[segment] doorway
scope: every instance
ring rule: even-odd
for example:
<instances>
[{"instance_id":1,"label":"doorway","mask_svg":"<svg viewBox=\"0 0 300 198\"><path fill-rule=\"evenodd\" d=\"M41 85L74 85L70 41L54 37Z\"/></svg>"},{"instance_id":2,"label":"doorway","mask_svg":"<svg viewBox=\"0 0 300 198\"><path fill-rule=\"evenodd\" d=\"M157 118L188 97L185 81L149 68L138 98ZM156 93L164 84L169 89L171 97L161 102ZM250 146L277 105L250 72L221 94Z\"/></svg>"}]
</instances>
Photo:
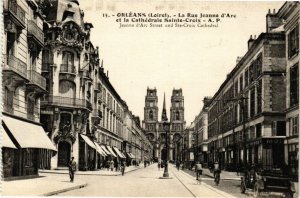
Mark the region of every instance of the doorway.
<instances>
[{"instance_id":1,"label":"doorway","mask_svg":"<svg viewBox=\"0 0 300 198\"><path fill-rule=\"evenodd\" d=\"M71 146L68 142L64 141L60 142L59 141L58 148L58 165L59 167L63 167L68 166L69 161L71 156Z\"/></svg>"}]
</instances>

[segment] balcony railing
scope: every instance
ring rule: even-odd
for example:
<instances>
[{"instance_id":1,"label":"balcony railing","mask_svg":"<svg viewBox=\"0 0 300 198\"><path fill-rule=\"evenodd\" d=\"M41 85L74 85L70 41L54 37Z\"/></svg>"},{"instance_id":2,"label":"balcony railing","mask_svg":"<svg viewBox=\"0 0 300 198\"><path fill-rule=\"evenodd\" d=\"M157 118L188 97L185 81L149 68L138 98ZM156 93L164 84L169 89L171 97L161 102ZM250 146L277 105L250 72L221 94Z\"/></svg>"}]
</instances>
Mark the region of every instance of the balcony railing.
<instances>
[{"instance_id":1,"label":"balcony railing","mask_svg":"<svg viewBox=\"0 0 300 198\"><path fill-rule=\"evenodd\" d=\"M3 70L11 70L17 73L22 76L22 77L27 78L27 67L26 63L25 63L14 56L12 55L6 56L8 55L3 55L4 61L4 66Z\"/></svg>"},{"instance_id":2,"label":"balcony railing","mask_svg":"<svg viewBox=\"0 0 300 198\"><path fill-rule=\"evenodd\" d=\"M41 98L41 105L45 105L50 104L60 106L66 106L78 108L86 108L90 110L92 110L92 105L88 100L84 99L72 98L68 97L56 96L50 95L50 96L43 98Z\"/></svg>"},{"instance_id":3,"label":"balcony railing","mask_svg":"<svg viewBox=\"0 0 300 198\"><path fill-rule=\"evenodd\" d=\"M44 42L44 34L42 30L36 23L37 22L31 21L33 20L28 20L28 36L31 36L35 38L35 39L39 44L39 45L43 46Z\"/></svg>"},{"instance_id":4,"label":"balcony railing","mask_svg":"<svg viewBox=\"0 0 300 198\"><path fill-rule=\"evenodd\" d=\"M60 72L63 73L68 73L75 74L75 66L74 65L62 64L60 66Z\"/></svg>"},{"instance_id":5,"label":"balcony railing","mask_svg":"<svg viewBox=\"0 0 300 198\"><path fill-rule=\"evenodd\" d=\"M34 70L28 70L28 79L33 83L39 86L44 89L46 89L46 79L42 76L41 75L41 74Z\"/></svg>"},{"instance_id":6,"label":"balcony railing","mask_svg":"<svg viewBox=\"0 0 300 198\"><path fill-rule=\"evenodd\" d=\"M83 78L92 79L92 75L89 70L84 69L83 71L82 69L82 76Z\"/></svg>"},{"instance_id":7,"label":"balcony railing","mask_svg":"<svg viewBox=\"0 0 300 198\"><path fill-rule=\"evenodd\" d=\"M16 0L5 0L4 3L4 9L7 13L8 12L13 15L14 18L17 19L19 24L17 24L23 27L21 28L25 28L25 10L22 9L18 4Z\"/></svg>"}]
</instances>

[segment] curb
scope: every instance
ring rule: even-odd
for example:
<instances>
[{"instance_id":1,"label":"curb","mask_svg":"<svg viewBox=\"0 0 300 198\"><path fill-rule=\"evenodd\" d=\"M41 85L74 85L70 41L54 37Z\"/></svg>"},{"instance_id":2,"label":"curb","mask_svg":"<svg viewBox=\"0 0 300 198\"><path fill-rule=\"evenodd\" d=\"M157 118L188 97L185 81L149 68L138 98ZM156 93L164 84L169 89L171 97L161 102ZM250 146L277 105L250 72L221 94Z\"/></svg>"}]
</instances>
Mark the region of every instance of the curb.
<instances>
[{"instance_id":1,"label":"curb","mask_svg":"<svg viewBox=\"0 0 300 198\"><path fill-rule=\"evenodd\" d=\"M87 186L87 183L83 183L85 184L82 184L75 186L63 189L50 192L40 195L38 196L50 196L65 192L77 189L83 188Z\"/></svg>"},{"instance_id":2,"label":"curb","mask_svg":"<svg viewBox=\"0 0 300 198\"><path fill-rule=\"evenodd\" d=\"M75 172L75 175L79 175L92 176L117 176L121 175L121 172L117 172L119 173L111 174L96 174L98 173L92 174L78 173L76 174ZM44 171L40 171L40 173L55 174L70 174L68 173L62 172L58 172ZM138 170L141 168L136 168L138 169L133 169L126 172L125 173L125 174L129 172L136 171L134 170Z\"/></svg>"}]
</instances>

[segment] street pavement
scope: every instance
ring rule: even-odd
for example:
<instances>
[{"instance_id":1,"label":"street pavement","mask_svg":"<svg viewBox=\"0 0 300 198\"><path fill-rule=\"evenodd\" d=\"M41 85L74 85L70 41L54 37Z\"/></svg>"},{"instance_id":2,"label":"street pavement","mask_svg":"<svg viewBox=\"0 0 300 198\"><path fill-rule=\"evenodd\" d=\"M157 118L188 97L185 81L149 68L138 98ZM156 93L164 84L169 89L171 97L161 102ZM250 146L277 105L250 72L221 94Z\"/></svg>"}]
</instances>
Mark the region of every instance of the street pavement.
<instances>
[{"instance_id":1,"label":"street pavement","mask_svg":"<svg viewBox=\"0 0 300 198\"><path fill-rule=\"evenodd\" d=\"M158 170L156 163L145 168L141 168L135 171L127 173L123 176L113 177L107 177L92 175L78 175L77 179L84 179L88 182L88 186L85 188L78 189L59 194L59 196L87 196L122 197L248 197L248 194L244 195L239 193L239 181L235 180L228 180L220 183L219 186L215 186L212 178L203 175L201 182L196 181L195 177L185 171L178 171L171 163L169 166L169 174L172 179L159 179L163 174L163 169Z\"/></svg>"},{"instance_id":2,"label":"street pavement","mask_svg":"<svg viewBox=\"0 0 300 198\"><path fill-rule=\"evenodd\" d=\"M2 181L2 196L47 196L70 190L81 188L87 186L87 182L81 179L77 179L73 182L70 182L69 175L59 175L55 174L41 173L38 178L25 179L8 181Z\"/></svg>"}]
</instances>

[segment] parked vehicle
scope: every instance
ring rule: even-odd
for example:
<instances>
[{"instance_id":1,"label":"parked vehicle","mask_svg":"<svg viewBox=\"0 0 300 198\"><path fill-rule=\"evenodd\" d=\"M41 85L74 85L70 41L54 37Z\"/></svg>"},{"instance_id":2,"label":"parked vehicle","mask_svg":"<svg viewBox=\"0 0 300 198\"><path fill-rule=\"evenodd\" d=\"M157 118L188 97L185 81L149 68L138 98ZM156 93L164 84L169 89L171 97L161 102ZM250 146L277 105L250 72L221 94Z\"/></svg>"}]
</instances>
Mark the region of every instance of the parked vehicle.
<instances>
[{"instance_id":1,"label":"parked vehicle","mask_svg":"<svg viewBox=\"0 0 300 198\"><path fill-rule=\"evenodd\" d=\"M241 192L244 193L248 189L253 189L254 193L254 197L260 197L262 193L269 193L276 192L283 193L285 198L292 198L294 193L295 193L295 187L291 177L290 178L288 174L284 173L283 173L281 169L273 169L269 170L261 170L254 174L255 175L248 174L246 173L244 177L241 178Z\"/></svg>"}]
</instances>

